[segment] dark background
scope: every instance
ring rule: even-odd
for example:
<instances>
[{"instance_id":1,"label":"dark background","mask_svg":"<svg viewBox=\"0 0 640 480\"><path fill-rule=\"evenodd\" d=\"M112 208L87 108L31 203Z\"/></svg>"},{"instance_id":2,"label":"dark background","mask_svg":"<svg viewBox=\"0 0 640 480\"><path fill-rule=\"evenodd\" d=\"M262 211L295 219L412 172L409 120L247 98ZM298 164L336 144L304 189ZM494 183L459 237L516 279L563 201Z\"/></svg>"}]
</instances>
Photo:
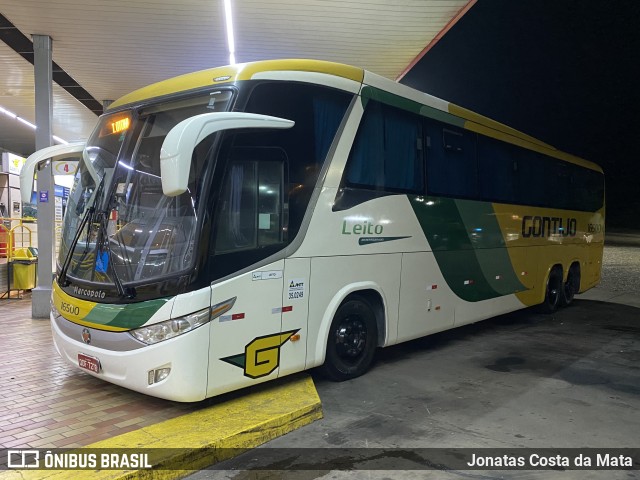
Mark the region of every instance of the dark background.
<instances>
[{"instance_id":1,"label":"dark background","mask_svg":"<svg viewBox=\"0 0 640 480\"><path fill-rule=\"evenodd\" d=\"M479 0L406 75L401 82L492 118L520 130L560 149L599 164L606 173L607 227L640 229L640 65L640 0Z\"/></svg>"}]
</instances>

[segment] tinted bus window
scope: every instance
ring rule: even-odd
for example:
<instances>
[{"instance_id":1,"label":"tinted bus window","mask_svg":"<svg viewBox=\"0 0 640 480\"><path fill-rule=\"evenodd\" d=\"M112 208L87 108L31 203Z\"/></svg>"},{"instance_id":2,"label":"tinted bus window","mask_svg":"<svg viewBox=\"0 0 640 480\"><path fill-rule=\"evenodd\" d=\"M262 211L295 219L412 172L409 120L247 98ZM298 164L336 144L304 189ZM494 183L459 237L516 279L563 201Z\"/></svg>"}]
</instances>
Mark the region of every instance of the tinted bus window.
<instances>
[{"instance_id":1,"label":"tinted bus window","mask_svg":"<svg viewBox=\"0 0 640 480\"><path fill-rule=\"evenodd\" d=\"M437 195L454 196L464 198L476 198L478 194L478 174L476 158L476 133L467 131L437 122L427 122L427 193L431 195Z\"/></svg>"},{"instance_id":2,"label":"tinted bus window","mask_svg":"<svg viewBox=\"0 0 640 480\"><path fill-rule=\"evenodd\" d=\"M424 172L421 131L422 122L419 116L373 101L369 100L347 163L345 187L349 187L392 192L424 193Z\"/></svg>"}]
</instances>

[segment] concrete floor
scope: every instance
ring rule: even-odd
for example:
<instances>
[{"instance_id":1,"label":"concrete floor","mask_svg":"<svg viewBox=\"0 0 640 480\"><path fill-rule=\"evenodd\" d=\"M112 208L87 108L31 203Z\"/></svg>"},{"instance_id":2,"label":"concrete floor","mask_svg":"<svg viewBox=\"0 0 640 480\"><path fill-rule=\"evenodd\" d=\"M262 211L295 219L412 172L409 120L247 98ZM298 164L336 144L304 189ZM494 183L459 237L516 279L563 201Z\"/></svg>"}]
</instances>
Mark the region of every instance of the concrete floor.
<instances>
[{"instance_id":1,"label":"concrete floor","mask_svg":"<svg viewBox=\"0 0 640 480\"><path fill-rule=\"evenodd\" d=\"M603 257L603 267L600 288L616 292L634 292L640 296L640 243L638 246L622 245L605 246Z\"/></svg>"},{"instance_id":2,"label":"concrete floor","mask_svg":"<svg viewBox=\"0 0 640 480\"><path fill-rule=\"evenodd\" d=\"M332 383L314 374L324 411L324 419L266 444L263 448L349 449L354 448L463 448L576 447L609 448L640 447L640 309L630 305L598 301L609 297L640 306L640 290L630 291L598 288L578 298L573 305L551 316L538 315L528 309L379 351L375 366L364 376L345 383ZM254 465L257 454L253 451L219 466L217 470L205 470L188 477L192 480L209 478L248 479L286 478L299 480L348 478L411 479L417 478L544 479L621 479L640 478L640 471L486 471L370 470L340 471L327 466L312 467L314 461L302 458L261 463L266 470L242 470L243 466ZM621 275L620 286L634 284L633 264L638 265L640 248L607 246L603 277ZM358 462L347 455L342 469L358 467Z\"/></svg>"}]
</instances>

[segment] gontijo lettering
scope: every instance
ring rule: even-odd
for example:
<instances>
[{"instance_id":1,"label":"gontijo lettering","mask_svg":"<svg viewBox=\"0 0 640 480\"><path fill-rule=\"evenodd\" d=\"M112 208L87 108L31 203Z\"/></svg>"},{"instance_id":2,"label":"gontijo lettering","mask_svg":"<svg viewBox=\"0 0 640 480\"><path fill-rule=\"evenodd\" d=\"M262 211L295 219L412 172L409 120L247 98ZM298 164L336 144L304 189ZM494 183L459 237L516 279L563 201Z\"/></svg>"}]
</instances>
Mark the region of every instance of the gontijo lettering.
<instances>
[{"instance_id":1,"label":"gontijo lettering","mask_svg":"<svg viewBox=\"0 0 640 480\"><path fill-rule=\"evenodd\" d=\"M575 237L577 229L577 218L568 218L564 219L559 217L533 216L524 216L522 222L522 235L524 238L533 237L544 237L554 235L561 235L564 237Z\"/></svg>"}]
</instances>

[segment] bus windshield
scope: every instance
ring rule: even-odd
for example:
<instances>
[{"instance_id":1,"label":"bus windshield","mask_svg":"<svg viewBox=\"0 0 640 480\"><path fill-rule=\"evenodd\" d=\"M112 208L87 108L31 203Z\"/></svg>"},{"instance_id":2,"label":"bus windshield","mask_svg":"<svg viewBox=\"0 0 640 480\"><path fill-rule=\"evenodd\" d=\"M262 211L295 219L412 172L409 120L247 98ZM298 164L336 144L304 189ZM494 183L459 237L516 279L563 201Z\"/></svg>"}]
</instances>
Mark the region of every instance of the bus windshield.
<instances>
[{"instance_id":1,"label":"bus windshield","mask_svg":"<svg viewBox=\"0 0 640 480\"><path fill-rule=\"evenodd\" d=\"M75 178L66 209L59 256L59 265L68 279L95 283L114 284L145 282L149 283L188 269L194 262L198 205L205 166L213 157L213 138L205 139L196 149L193 156L187 192L174 198L163 195L160 173L160 150L167 133L179 122L194 115L228 110L233 92L228 90L145 107L138 110L121 112L102 117L87 144Z\"/></svg>"}]
</instances>

